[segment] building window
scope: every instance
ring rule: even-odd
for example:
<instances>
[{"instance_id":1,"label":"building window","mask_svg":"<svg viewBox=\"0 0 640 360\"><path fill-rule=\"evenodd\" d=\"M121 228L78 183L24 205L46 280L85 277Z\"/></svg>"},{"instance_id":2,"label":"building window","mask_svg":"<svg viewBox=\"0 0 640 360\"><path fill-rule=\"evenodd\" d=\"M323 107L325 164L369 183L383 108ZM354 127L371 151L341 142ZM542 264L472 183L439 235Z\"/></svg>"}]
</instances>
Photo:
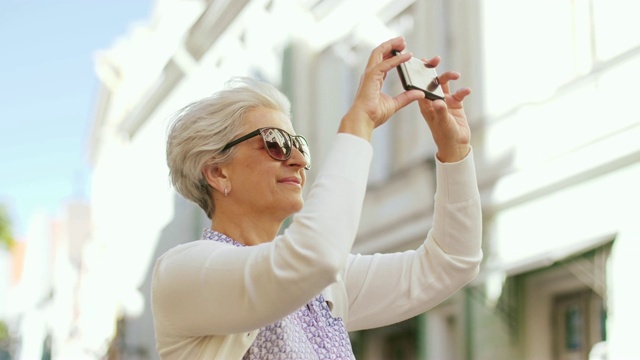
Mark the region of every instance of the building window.
<instances>
[{"instance_id":1,"label":"building window","mask_svg":"<svg viewBox=\"0 0 640 360\"><path fill-rule=\"evenodd\" d=\"M587 360L595 345L606 341L607 294L606 287L606 272L612 239L603 238L596 241L580 244L586 248L596 248L585 252L575 249L570 252L576 255L567 256L556 261L554 265L538 269L526 274L519 275L522 279L522 305L521 320L517 324L522 333L518 338L517 346L521 346L522 358L568 360Z\"/></svg>"},{"instance_id":2,"label":"building window","mask_svg":"<svg viewBox=\"0 0 640 360\"><path fill-rule=\"evenodd\" d=\"M419 358L418 349L418 319L415 317L389 326L355 332L350 334L354 352L356 359L369 359L410 360Z\"/></svg>"},{"instance_id":3,"label":"building window","mask_svg":"<svg viewBox=\"0 0 640 360\"><path fill-rule=\"evenodd\" d=\"M588 355L593 345L604 340L604 322L602 321L605 313L602 304L602 299L590 290L583 290L577 292L556 296L553 301L553 317L554 325L553 327L555 343L555 351L554 358L560 360L577 360L588 359Z\"/></svg>"},{"instance_id":4,"label":"building window","mask_svg":"<svg viewBox=\"0 0 640 360\"><path fill-rule=\"evenodd\" d=\"M397 360L408 360L417 359L417 336L416 329L413 327L402 329L394 334L390 334L385 340L384 353L384 359Z\"/></svg>"}]
</instances>

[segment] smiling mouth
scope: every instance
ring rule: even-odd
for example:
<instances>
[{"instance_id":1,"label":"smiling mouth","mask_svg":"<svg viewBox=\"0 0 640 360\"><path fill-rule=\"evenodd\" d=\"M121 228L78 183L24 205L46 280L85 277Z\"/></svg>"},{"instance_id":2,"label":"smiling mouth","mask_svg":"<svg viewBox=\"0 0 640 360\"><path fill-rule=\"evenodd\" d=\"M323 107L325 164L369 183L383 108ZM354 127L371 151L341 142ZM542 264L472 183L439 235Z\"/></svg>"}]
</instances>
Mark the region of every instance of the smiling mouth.
<instances>
[{"instance_id":1,"label":"smiling mouth","mask_svg":"<svg viewBox=\"0 0 640 360\"><path fill-rule=\"evenodd\" d=\"M300 187L301 187L301 180L297 178L287 178L277 181L282 184L293 185Z\"/></svg>"}]
</instances>

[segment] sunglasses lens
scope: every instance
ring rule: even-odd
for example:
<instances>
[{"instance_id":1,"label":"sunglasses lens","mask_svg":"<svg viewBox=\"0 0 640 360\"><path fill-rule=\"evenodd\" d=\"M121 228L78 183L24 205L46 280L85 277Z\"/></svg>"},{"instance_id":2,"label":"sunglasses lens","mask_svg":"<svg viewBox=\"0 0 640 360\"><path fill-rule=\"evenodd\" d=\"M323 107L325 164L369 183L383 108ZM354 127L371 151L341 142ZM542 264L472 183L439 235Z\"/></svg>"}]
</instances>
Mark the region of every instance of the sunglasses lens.
<instances>
[{"instance_id":1,"label":"sunglasses lens","mask_svg":"<svg viewBox=\"0 0 640 360\"><path fill-rule=\"evenodd\" d=\"M302 153L307 163L307 168L309 168L311 163L310 155L310 151L308 145L306 141L303 137L299 136L294 136L296 137L293 137L294 146Z\"/></svg>"},{"instance_id":2,"label":"sunglasses lens","mask_svg":"<svg viewBox=\"0 0 640 360\"><path fill-rule=\"evenodd\" d=\"M311 163L310 153L308 145L303 136L291 136L283 130L276 128L262 128L260 131L262 137L268 154L274 159L283 161L289 159L291 155L294 146L304 157L307 163L305 169L310 169Z\"/></svg>"},{"instance_id":3,"label":"sunglasses lens","mask_svg":"<svg viewBox=\"0 0 640 360\"><path fill-rule=\"evenodd\" d=\"M274 159L281 160L286 160L290 156L292 148L291 142L288 136L278 129L271 128L269 129L264 129L262 132L262 136L264 140L265 145L268 152Z\"/></svg>"}]
</instances>

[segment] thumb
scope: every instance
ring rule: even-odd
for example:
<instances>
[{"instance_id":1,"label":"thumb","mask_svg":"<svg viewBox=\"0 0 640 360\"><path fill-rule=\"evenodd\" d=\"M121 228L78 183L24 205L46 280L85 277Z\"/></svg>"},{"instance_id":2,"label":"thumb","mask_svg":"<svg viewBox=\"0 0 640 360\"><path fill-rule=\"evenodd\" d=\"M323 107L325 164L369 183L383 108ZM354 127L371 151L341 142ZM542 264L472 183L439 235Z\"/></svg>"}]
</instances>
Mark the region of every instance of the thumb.
<instances>
[{"instance_id":1,"label":"thumb","mask_svg":"<svg viewBox=\"0 0 640 360\"><path fill-rule=\"evenodd\" d=\"M425 94L421 91L417 90L409 90L397 95L394 99L396 107L396 111L399 110L414 101L425 98Z\"/></svg>"}]
</instances>

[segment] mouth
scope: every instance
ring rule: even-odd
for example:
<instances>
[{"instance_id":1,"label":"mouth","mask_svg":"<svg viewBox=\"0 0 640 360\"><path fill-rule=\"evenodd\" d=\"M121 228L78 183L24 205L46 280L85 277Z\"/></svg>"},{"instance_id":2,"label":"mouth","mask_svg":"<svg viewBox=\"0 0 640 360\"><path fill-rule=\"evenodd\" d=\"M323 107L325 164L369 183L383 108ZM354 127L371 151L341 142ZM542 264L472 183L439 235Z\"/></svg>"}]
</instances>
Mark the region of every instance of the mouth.
<instances>
[{"instance_id":1,"label":"mouth","mask_svg":"<svg viewBox=\"0 0 640 360\"><path fill-rule=\"evenodd\" d=\"M288 177L278 180L278 183L289 185L293 185L299 187L301 187L302 183L301 179L300 179L297 177Z\"/></svg>"}]
</instances>

